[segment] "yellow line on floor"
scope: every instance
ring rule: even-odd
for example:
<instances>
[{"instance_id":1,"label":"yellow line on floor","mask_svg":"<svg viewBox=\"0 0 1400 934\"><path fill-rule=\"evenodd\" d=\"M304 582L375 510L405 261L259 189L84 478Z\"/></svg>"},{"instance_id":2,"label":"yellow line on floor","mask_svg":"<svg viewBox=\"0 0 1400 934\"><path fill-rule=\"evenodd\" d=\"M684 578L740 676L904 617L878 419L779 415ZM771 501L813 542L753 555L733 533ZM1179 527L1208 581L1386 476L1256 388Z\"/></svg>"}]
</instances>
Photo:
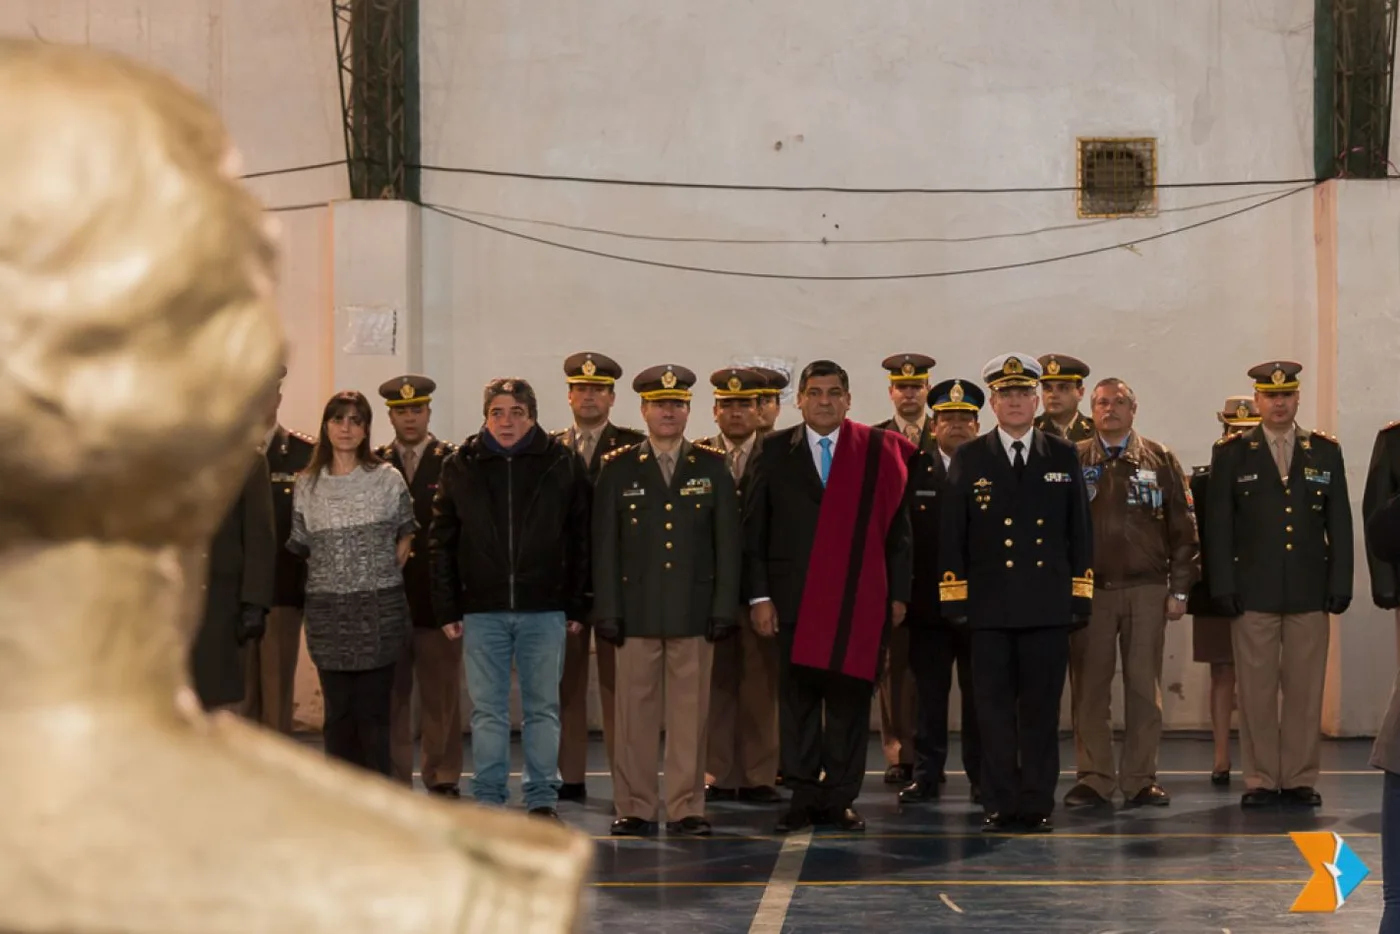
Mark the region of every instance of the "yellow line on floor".
<instances>
[{"instance_id":1,"label":"yellow line on floor","mask_svg":"<svg viewBox=\"0 0 1400 934\"><path fill-rule=\"evenodd\" d=\"M1286 879L1194 879L1118 880L1012 880L990 879L896 880L838 880L797 882L796 886L802 888L880 887L1036 887L1044 888L1077 887L1142 887L1287 886L1300 887L1308 882L1307 878ZM593 888L635 888L640 889L677 888L767 888L767 881L719 881L623 882L591 882ZM1362 886L1379 886L1381 881L1365 881Z\"/></svg>"}]
</instances>

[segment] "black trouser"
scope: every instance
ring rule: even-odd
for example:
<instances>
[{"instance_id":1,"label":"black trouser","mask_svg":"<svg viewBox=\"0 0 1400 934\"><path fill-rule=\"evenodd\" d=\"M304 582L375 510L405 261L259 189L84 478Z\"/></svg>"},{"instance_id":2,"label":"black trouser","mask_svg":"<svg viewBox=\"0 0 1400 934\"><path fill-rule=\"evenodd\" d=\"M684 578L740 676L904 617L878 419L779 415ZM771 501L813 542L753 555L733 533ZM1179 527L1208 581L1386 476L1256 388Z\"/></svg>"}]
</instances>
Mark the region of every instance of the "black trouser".
<instances>
[{"instance_id":1,"label":"black trouser","mask_svg":"<svg viewBox=\"0 0 1400 934\"><path fill-rule=\"evenodd\" d=\"M836 673L795 666L790 661L793 637L790 629L780 631L779 711L780 761L784 786L792 791L791 810L804 810L819 818L825 813L835 814L852 805L859 793L864 777L870 731L870 711L874 683Z\"/></svg>"},{"instance_id":2,"label":"black trouser","mask_svg":"<svg viewBox=\"0 0 1400 934\"><path fill-rule=\"evenodd\" d=\"M961 739L962 765L972 785L981 785L982 755L971 667L971 631L967 626L953 627L943 624L916 624L910 626L910 667L914 677L918 696L918 717L915 736L914 780L935 788L946 766L948 750L948 708L954 663L961 696Z\"/></svg>"},{"instance_id":3,"label":"black trouser","mask_svg":"<svg viewBox=\"0 0 1400 934\"><path fill-rule=\"evenodd\" d=\"M379 668L363 671L336 671L318 670L325 705L324 742L327 754L387 776L391 774L392 766L390 735L390 707L395 668L393 664Z\"/></svg>"},{"instance_id":4,"label":"black trouser","mask_svg":"<svg viewBox=\"0 0 1400 934\"><path fill-rule=\"evenodd\" d=\"M1069 630L1066 626L1022 629L973 629L971 636L973 686L982 742L982 789L984 809L989 814L1047 817L1053 812L1059 771L1059 714L1069 655Z\"/></svg>"}]
</instances>

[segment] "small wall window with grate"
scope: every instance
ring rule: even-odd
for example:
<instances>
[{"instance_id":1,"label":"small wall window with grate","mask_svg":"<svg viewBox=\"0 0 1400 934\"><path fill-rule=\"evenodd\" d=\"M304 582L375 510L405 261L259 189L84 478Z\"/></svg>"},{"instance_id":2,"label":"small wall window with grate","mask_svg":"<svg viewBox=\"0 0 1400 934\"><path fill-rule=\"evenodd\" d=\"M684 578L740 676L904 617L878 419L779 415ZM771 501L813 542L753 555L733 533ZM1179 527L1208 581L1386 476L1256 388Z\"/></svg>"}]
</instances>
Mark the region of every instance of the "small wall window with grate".
<instances>
[{"instance_id":1,"label":"small wall window with grate","mask_svg":"<svg viewBox=\"0 0 1400 934\"><path fill-rule=\"evenodd\" d=\"M1155 138L1078 138L1078 184L1077 199L1078 217L1085 218L1152 216L1157 213L1157 142Z\"/></svg>"}]
</instances>

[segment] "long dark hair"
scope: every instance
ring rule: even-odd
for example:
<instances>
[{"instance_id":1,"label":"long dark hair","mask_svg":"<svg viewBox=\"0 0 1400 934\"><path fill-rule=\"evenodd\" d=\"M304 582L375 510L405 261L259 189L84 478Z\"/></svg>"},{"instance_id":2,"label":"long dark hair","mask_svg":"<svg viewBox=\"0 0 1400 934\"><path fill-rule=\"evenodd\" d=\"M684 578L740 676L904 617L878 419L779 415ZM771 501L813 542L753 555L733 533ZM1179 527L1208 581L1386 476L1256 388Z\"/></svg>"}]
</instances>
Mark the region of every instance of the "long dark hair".
<instances>
[{"instance_id":1,"label":"long dark hair","mask_svg":"<svg viewBox=\"0 0 1400 934\"><path fill-rule=\"evenodd\" d=\"M360 417L365 434L355 453L360 467L377 467L382 461L374 452L370 444L370 432L372 424L372 410L366 397L358 391L349 390L337 393L327 402L323 410L318 437L311 459L303 472L314 485L322 470L331 464L333 457L333 449L328 436L328 423L340 415L352 413Z\"/></svg>"}]
</instances>

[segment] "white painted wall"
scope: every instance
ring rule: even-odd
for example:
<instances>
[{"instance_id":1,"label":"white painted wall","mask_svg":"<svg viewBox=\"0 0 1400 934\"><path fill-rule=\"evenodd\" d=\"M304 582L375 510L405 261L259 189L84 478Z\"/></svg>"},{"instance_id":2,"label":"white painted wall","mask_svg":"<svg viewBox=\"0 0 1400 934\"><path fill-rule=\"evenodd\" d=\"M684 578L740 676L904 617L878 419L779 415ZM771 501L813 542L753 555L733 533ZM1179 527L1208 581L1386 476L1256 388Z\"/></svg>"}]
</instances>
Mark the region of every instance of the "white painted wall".
<instances>
[{"instance_id":1,"label":"white painted wall","mask_svg":"<svg viewBox=\"0 0 1400 934\"><path fill-rule=\"evenodd\" d=\"M792 185L963 187L1074 186L1076 135L1158 136L1163 183L1311 177L1312 2L1305 0L1261 4L1189 0L1149 4L1078 0L796 5L765 0L717 0L702 7L619 0L584 5L546 0L524 7L499 0L423 0L424 162L555 174ZM477 425L475 389L488 377L511 371L541 384L546 425L567 422L559 360L569 351L590 347L615 355L629 372L670 359L706 373L739 354L837 358L852 371L856 418L884 418L888 406L880 358L904 349L927 351L940 361L934 377L977 376L982 362L1003 350L1074 353L1090 361L1096 375L1121 374L1140 392L1142 431L1175 446L1185 464L1204 463L1219 427L1212 416L1225 396L1247 390L1246 368L1270 356L1297 357L1312 369L1317 345L1311 197L1305 193L1253 213L1139 247L1019 271L898 282L826 283L719 277L625 264L515 240L424 211L425 365L451 371L455 392L437 403L439 427L461 437ZM1159 219L1077 223L1071 192L923 196L747 193L597 186L427 173L424 200L470 210L662 236L793 239L985 236L1073 226L1037 234L973 242L888 245L732 245L644 242L513 222L490 222L560 242L668 262L806 274L881 274L1015 263L1104 246L1172 229L1250 204L1202 205L1275 189L1223 188L1163 191ZM1172 626L1165 675L1170 726L1206 726L1205 668L1190 661L1189 623ZM623 391L619 419L636 422L636 399ZM698 431L709 427L705 393L692 421Z\"/></svg>"}]
</instances>

